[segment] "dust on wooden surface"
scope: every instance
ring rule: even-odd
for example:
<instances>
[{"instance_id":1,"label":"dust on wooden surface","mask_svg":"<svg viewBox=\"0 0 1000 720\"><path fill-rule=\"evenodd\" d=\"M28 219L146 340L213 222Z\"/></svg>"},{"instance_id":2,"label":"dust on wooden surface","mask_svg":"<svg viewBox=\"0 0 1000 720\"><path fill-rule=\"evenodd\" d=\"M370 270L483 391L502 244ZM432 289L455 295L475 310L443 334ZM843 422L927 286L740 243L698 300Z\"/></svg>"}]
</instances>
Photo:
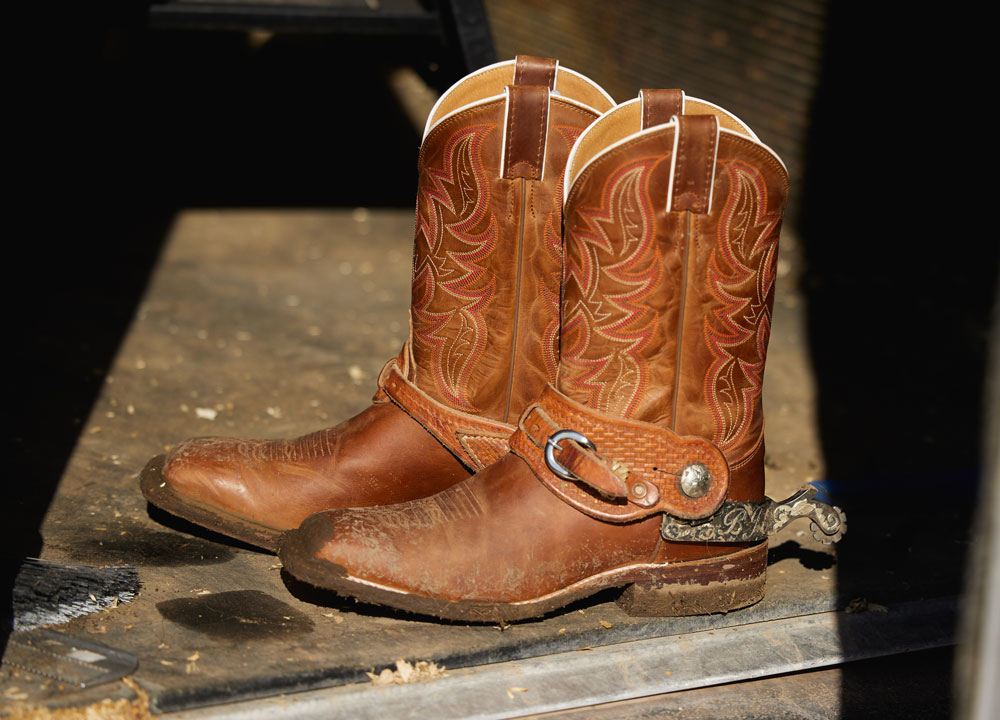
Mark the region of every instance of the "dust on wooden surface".
<instances>
[{"instance_id":1,"label":"dust on wooden surface","mask_svg":"<svg viewBox=\"0 0 1000 720\"><path fill-rule=\"evenodd\" d=\"M186 437L209 434L242 437L293 437L331 424L368 405L382 363L397 352L407 332L413 211L190 211L180 214L144 301L85 427L101 427L100 433L83 433L43 523L43 559L99 565L128 564L138 567L143 586L135 601L59 626L70 636L91 637L141 658L135 677L149 688L155 712L278 693L374 680L364 670L393 683L436 676L412 657L432 659L451 668L756 621L787 613L826 610L833 604L832 555L794 525L772 540L771 588L762 604L724 618L630 618L614 604L614 592L586 599L587 615L577 606L497 632L492 627L439 622L361 604L299 583L282 571L274 556L209 533L147 506L135 478L148 459ZM822 460L811 417L812 386L798 312L779 276L775 327L769 358L768 483L772 496L797 488L806 473L822 475ZM71 703L64 693L3 677L29 696L20 703ZM110 685L91 689L117 702ZM405 656L412 673L392 664ZM77 704L82 707L101 698L90 696Z\"/></svg>"},{"instance_id":2,"label":"dust on wooden surface","mask_svg":"<svg viewBox=\"0 0 1000 720\"><path fill-rule=\"evenodd\" d=\"M138 684L129 678L123 678L122 682L128 686L135 694L135 698L104 699L88 705L76 707L50 708L32 703L19 703L4 709L0 707L0 715L9 720L147 720L153 717L150 712L148 695Z\"/></svg>"},{"instance_id":3,"label":"dust on wooden surface","mask_svg":"<svg viewBox=\"0 0 1000 720\"><path fill-rule=\"evenodd\" d=\"M418 661L412 664L404 659L398 659L395 664L395 669L385 668L380 673L366 672L373 684L379 686L430 681L446 675L445 668L438 665L432 661Z\"/></svg>"}]
</instances>

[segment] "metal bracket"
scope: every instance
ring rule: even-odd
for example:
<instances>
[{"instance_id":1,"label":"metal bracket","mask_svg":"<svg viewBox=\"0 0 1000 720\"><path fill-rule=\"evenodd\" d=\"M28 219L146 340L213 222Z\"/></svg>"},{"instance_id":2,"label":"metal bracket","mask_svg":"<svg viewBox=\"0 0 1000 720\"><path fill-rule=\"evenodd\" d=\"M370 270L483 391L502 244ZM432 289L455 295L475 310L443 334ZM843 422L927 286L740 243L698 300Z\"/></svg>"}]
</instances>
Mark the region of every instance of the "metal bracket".
<instances>
[{"instance_id":1,"label":"metal bracket","mask_svg":"<svg viewBox=\"0 0 1000 720\"><path fill-rule=\"evenodd\" d=\"M661 525L661 534L665 540L693 542L760 542L797 518L810 518L814 538L824 544L836 543L846 531L846 514L840 508L813 500L818 491L813 485L805 485L790 497L780 502L769 499L759 502L726 502L710 517L696 521L684 520L664 514Z\"/></svg>"}]
</instances>

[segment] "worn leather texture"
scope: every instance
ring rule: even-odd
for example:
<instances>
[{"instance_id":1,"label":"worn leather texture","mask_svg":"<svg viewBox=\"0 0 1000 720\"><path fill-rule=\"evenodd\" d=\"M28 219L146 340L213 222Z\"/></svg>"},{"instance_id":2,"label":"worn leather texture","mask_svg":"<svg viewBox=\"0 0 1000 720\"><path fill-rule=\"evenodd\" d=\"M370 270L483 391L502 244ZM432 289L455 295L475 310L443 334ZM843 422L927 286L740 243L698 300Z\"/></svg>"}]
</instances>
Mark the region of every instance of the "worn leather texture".
<instances>
[{"instance_id":1,"label":"worn leather texture","mask_svg":"<svg viewBox=\"0 0 1000 720\"><path fill-rule=\"evenodd\" d=\"M521 86L515 85L507 88L507 101L504 136L502 176L506 179L524 178L531 180L543 180L544 158L548 126L549 88L540 86Z\"/></svg>"},{"instance_id":2,"label":"worn leather texture","mask_svg":"<svg viewBox=\"0 0 1000 720\"><path fill-rule=\"evenodd\" d=\"M239 534L243 519L263 529L281 531L297 527L307 515L329 508L394 503L436 493L505 455L515 418L555 375L558 349L559 284L562 270L561 222L562 174L572 142L599 114L566 94L550 99L549 88L556 80L556 61L522 58L471 76L448 92L470 103L442 118L428 133L420 149L412 284L411 335L389 372L384 372L372 407L340 425L298 439L270 441L200 438L183 442L167 457L161 475L170 488L171 513L197 506L188 519L254 542L258 535ZM509 147L524 171L502 178L502 147L507 126L512 126ZM533 85L510 85L504 96L491 95L497 72ZM517 124L511 123L509 97L519 98ZM584 87L589 81L577 78L569 87ZM588 97L604 91L586 85ZM160 495L146 491L154 504Z\"/></svg>"},{"instance_id":3,"label":"worn leather texture","mask_svg":"<svg viewBox=\"0 0 1000 720\"><path fill-rule=\"evenodd\" d=\"M275 530L295 529L306 517L320 509L348 505L361 506L397 502L437 492L469 476L466 467L401 409L390 403L377 404L339 425L291 440L239 440L227 438L197 438L180 443L169 455L162 475L179 494Z\"/></svg>"},{"instance_id":4,"label":"worn leather texture","mask_svg":"<svg viewBox=\"0 0 1000 720\"><path fill-rule=\"evenodd\" d=\"M674 563L737 557L747 545L665 542L659 533L659 519L664 510L688 518L705 517L725 499L756 501L763 499L763 427L760 394L770 322L779 224L788 188L785 169L771 152L747 136L718 131L716 117L686 118L637 133L594 154L570 189L565 208L566 267L563 281L561 361L555 390L550 389L522 415L511 454L472 477L432 497L392 506L329 511L313 517L290 535L284 562L308 569L312 580L400 607L458 618L478 601L525 617L525 603L550 609L552 597L572 599L579 588L596 589L635 581L631 569L641 564L649 581L669 583ZM542 456L554 428L578 430L595 443L595 454L569 442L557 455L582 474L580 482L553 477ZM718 480L704 498L683 498L676 483L682 467L693 461L707 465ZM673 172L680 172L682 209L667 210ZM645 484L645 494L635 495L633 475ZM686 588L669 589L681 603ZM763 563L753 571L763 583ZM723 601L708 612L730 609ZM614 110L596 124L614 120Z\"/></svg>"},{"instance_id":5,"label":"worn leather texture","mask_svg":"<svg viewBox=\"0 0 1000 720\"><path fill-rule=\"evenodd\" d=\"M500 462L435 496L391 506L333 511L307 521L301 532L309 535L317 556L345 569L352 576L444 600L485 600L515 602L543 596L611 568L655 559L659 546L659 520L655 517L632 523L619 524L600 521L555 498L519 456L509 455Z\"/></svg>"}]
</instances>

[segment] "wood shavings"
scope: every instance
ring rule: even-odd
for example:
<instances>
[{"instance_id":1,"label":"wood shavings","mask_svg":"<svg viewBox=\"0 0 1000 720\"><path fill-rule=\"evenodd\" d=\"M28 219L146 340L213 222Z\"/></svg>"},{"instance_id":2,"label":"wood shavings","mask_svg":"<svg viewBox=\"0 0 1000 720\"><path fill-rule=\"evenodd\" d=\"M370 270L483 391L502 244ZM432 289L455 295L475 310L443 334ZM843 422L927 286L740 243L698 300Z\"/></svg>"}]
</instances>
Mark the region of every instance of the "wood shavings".
<instances>
[{"instance_id":1,"label":"wood shavings","mask_svg":"<svg viewBox=\"0 0 1000 720\"><path fill-rule=\"evenodd\" d=\"M373 684L379 686L429 681L445 675L445 668L437 666L433 661L418 661L412 664L405 660L400 659L395 662L396 669L385 668L380 673L366 672Z\"/></svg>"},{"instance_id":2,"label":"wood shavings","mask_svg":"<svg viewBox=\"0 0 1000 720\"><path fill-rule=\"evenodd\" d=\"M87 720L98 718L105 720L149 720L153 717L150 712L148 694L130 678L126 677L121 680L137 695L134 699L121 698L114 700L107 698L88 705L54 708L50 708L29 704L22 704L5 710L5 717L11 720ZM58 685L59 690L64 690L63 685ZM12 697L17 700L22 698Z\"/></svg>"}]
</instances>

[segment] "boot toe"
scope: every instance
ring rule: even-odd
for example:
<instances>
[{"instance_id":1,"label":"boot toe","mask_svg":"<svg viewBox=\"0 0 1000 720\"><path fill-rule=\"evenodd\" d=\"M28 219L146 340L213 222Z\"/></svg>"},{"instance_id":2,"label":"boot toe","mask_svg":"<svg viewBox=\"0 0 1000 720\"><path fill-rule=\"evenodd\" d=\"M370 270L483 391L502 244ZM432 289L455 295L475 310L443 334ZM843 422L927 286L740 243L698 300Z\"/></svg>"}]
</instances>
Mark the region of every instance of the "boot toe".
<instances>
[{"instance_id":1,"label":"boot toe","mask_svg":"<svg viewBox=\"0 0 1000 720\"><path fill-rule=\"evenodd\" d=\"M413 556L412 537L399 536L383 523L389 518L388 526L401 515L405 515L417 502L392 506L331 510L315 514L306 519L298 529L289 531L282 536L279 555L286 569L294 576L318 586L355 596L374 603L398 605L383 598L384 594L406 596L412 593L434 594L435 587L424 587L422 575L405 561ZM437 573L438 582L445 581L449 573L444 571Z\"/></svg>"},{"instance_id":2,"label":"boot toe","mask_svg":"<svg viewBox=\"0 0 1000 720\"><path fill-rule=\"evenodd\" d=\"M298 528L284 533L279 544L279 557L286 570L297 578L321 587L331 588L331 582L339 582L348 572L342 564L330 559L324 551L333 546L334 526L332 516L339 511L327 511L314 514L304 520Z\"/></svg>"},{"instance_id":3,"label":"boot toe","mask_svg":"<svg viewBox=\"0 0 1000 720\"><path fill-rule=\"evenodd\" d=\"M245 495L246 489L243 481L245 469L239 459L238 446L242 443L232 439L209 437L184 440L166 457L162 473L163 478L174 491L185 498L226 508L232 510L238 509L239 505L236 499Z\"/></svg>"}]
</instances>

